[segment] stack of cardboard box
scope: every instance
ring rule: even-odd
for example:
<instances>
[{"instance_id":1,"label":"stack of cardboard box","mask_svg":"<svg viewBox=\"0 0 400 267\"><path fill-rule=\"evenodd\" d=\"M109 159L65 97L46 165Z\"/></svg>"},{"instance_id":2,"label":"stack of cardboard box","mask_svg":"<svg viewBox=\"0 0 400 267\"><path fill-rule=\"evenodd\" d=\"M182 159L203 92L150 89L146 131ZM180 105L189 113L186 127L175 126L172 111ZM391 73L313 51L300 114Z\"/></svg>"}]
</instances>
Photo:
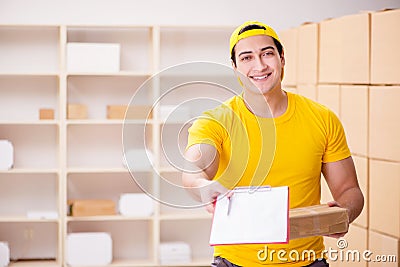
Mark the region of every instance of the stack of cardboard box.
<instances>
[{"instance_id":1,"label":"stack of cardboard box","mask_svg":"<svg viewBox=\"0 0 400 267\"><path fill-rule=\"evenodd\" d=\"M345 129L348 143L355 163L360 185L365 197L364 210L351 226L346 238L348 246L346 250L357 250L361 252L369 250L373 253L370 258L374 260L377 255L395 255L396 262L385 262L385 266L398 266L400 245L400 73L400 32L397 28L400 24L400 9L371 12L363 12L338 18L329 19L316 23L306 23L296 28L282 31L280 35L284 46L287 65L285 69L284 88L290 91L299 93L326 105L336 113L341 120ZM344 259L335 262L333 266L381 266L382 262L353 261ZM328 188L322 176L322 203L333 199ZM325 238L327 248L338 249L335 238Z\"/></svg>"}]
</instances>

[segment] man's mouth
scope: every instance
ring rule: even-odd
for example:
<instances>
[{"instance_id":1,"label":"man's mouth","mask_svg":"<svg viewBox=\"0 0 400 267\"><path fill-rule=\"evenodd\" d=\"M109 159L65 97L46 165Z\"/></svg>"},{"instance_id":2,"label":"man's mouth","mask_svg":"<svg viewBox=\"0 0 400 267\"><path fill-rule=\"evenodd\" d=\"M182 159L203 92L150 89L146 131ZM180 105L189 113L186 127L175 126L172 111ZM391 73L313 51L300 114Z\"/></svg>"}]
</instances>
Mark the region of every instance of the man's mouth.
<instances>
[{"instance_id":1,"label":"man's mouth","mask_svg":"<svg viewBox=\"0 0 400 267\"><path fill-rule=\"evenodd\" d=\"M268 73L270 74L263 75L259 75L255 76L257 75L249 76L249 77L254 80L258 81L262 81L268 78L272 73Z\"/></svg>"}]
</instances>

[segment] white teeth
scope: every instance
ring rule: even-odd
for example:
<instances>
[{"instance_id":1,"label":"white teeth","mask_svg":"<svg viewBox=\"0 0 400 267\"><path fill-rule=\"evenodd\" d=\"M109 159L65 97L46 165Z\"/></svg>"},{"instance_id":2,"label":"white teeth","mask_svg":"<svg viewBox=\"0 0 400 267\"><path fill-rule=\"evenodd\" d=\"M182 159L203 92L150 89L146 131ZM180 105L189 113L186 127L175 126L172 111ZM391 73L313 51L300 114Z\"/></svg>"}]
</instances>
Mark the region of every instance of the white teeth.
<instances>
[{"instance_id":1,"label":"white teeth","mask_svg":"<svg viewBox=\"0 0 400 267\"><path fill-rule=\"evenodd\" d=\"M253 79L258 80L264 79L269 75L264 75L266 76L261 76L259 77L253 76Z\"/></svg>"}]
</instances>

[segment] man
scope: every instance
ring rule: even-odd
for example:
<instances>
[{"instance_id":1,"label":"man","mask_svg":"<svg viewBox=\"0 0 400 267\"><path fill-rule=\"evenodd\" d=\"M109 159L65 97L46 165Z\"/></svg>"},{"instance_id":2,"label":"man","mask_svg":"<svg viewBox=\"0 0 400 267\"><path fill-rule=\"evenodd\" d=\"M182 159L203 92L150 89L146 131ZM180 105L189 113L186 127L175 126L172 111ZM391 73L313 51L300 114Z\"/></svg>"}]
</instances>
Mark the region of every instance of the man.
<instances>
[{"instance_id":1,"label":"man","mask_svg":"<svg viewBox=\"0 0 400 267\"><path fill-rule=\"evenodd\" d=\"M207 204L207 209L213 213L212 201L219 195L236 186L260 185L281 186L289 186L290 194L290 208L301 207L320 204L320 179L322 171L334 199L329 206L340 206L346 208L351 222L359 215L363 207L364 199L359 187L353 162L347 145L343 127L334 113L322 105L301 96L283 91L281 83L285 62L283 48L275 31L267 25L259 22L250 21L239 26L232 34L230 41L230 50L233 69L238 73L239 80L243 85L243 93L228 100L215 109L204 112L204 116L198 119L189 130L188 146L184 157L197 169L183 173L183 182L193 197ZM290 262L288 254L295 250L302 256L302 251L313 250L318 257L324 249L322 236L291 240L288 244L269 244L267 249L277 251L282 250L286 251L287 263L277 258L258 259L257 254L266 245L232 245L216 246L214 250L215 261L212 266L264 266L268 265L291 266L329 266L324 260L317 260L312 257ZM337 233L336 237L342 236L346 233ZM259 231L268 231L268 229L259 229Z\"/></svg>"}]
</instances>

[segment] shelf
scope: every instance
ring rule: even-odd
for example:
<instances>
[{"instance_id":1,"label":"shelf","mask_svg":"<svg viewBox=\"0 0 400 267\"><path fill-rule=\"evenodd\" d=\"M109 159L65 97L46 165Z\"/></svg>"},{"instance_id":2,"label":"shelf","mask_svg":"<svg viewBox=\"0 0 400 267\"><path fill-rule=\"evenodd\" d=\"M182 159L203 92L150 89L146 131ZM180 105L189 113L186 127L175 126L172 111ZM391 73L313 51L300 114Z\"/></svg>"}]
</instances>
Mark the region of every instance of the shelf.
<instances>
[{"instance_id":1,"label":"shelf","mask_svg":"<svg viewBox=\"0 0 400 267\"><path fill-rule=\"evenodd\" d=\"M141 125L148 124L153 124L155 120L122 120L114 119L116 120L110 119L92 119L88 120L67 120L67 125L122 125L126 123L133 124Z\"/></svg>"},{"instance_id":2,"label":"shelf","mask_svg":"<svg viewBox=\"0 0 400 267\"><path fill-rule=\"evenodd\" d=\"M59 219L32 219L25 216L9 216L11 217L5 216L0 216L0 223L18 223L16 222L25 223L57 223Z\"/></svg>"},{"instance_id":3,"label":"shelf","mask_svg":"<svg viewBox=\"0 0 400 267\"><path fill-rule=\"evenodd\" d=\"M136 217L117 215L111 215L109 216L90 216L74 217L68 216L67 219L68 222L84 222L113 221L144 221L151 220L153 219L152 215L151 217L147 216L141 217Z\"/></svg>"},{"instance_id":4,"label":"shelf","mask_svg":"<svg viewBox=\"0 0 400 267\"><path fill-rule=\"evenodd\" d=\"M0 174L58 174L59 170L57 169L53 169L35 168L12 168L14 169L6 170L0 170Z\"/></svg>"},{"instance_id":5,"label":"shelf","mask_svg":"<svg viewBox=\"0 0 400 267\"><path fill-rule=\"evenodd\" d=\"M232 80L228 52L223 41L230 33L231 27L197 27L110 25L36 25L32 26L14 25L0 25L0 128L1 138L10 141L14 147L14 168L0 171L0 201L8 204L0 207L0 236L14 246L12 252L20 261L11 262L10 267L56 267L66 266L66 238L69 233L88 232L109 232L113 240L113 261L110 267L159 266L158 249L160 242L179 240L189 243L192 249L192 263L175 266L209 266L212 259L211 249L208 244L209 228L212 216L203 209L192 210L175 208L161 204L154 200L154 213L150 216L125 216L121 215L76 217L66 215L65 209L69 199L110 199L117 205L122 194L150 192L162 199L178 200L177 204L192 204L186 191L164 183L164 177L175 184L181 183L180 171L168 165L167 159L181 160L178 149L164 155L163 146L172 149L178 139L181 149L187 136L178 131L184 123L183 133L190 125L182 115L174 113L165 120L169 108L155 105L179 105L191 97L205 99L216 92L223 99L227 95L208 84L185 87L170 94L163 95L179 82L202 80L213 82ZM71 43L117 43L120 48L120 69L115 72L75 72L68 68L67 46ZM107 119L107 109L108 105L154 106L153 117L149 119ZM68 104L81 104L87 107L87 119L68 119ZM59 219L31 219L26 217L27 211L57 211ZM209 104L198 100L181 106L195 116ZM39 120L39 109L54 109L54 120ZM168 67L191 61L202 61L210 64L194 64L195 68ZM145 155L135 154L136 150L151 150L153 166L146 163ZM205 68L206 74L197 72L195 67L210 66L216 61L218 72ZM139 168L132 167L132 173L124 164L125 159L124 150L132 154L129 163ZM27 242L35 248L25 252ZM52 260L25 260L30 258L56 259ZM192 228L199 229L192 235ZM177 113L185 114L180 108Z\"/></svg>"},{"instance_id":6,"label":"shelf","mask_svg":"<svg viewBox=\"0 0 400 267\"><path fill-rule=\"evenodd\" d=\"M24 260L22 261L11 261L8 267L58 267L61 265L54 260Z\"/></svg>"},{"instance_id":7,"label":"shelf","mask_svg":"<svg viewBox=\"0 0 400 267\"><path fill-rule=\"evenodd\" d=\"M113 77L125 77L123 76L130 77L148 77L152 76L152 73L148 72L132 71L120 71L118 72L81 72L77 73L73 72L69 72L68 71L67 76L91 76L108 77L106 76Z\"/></svg>"}]
</instances>

